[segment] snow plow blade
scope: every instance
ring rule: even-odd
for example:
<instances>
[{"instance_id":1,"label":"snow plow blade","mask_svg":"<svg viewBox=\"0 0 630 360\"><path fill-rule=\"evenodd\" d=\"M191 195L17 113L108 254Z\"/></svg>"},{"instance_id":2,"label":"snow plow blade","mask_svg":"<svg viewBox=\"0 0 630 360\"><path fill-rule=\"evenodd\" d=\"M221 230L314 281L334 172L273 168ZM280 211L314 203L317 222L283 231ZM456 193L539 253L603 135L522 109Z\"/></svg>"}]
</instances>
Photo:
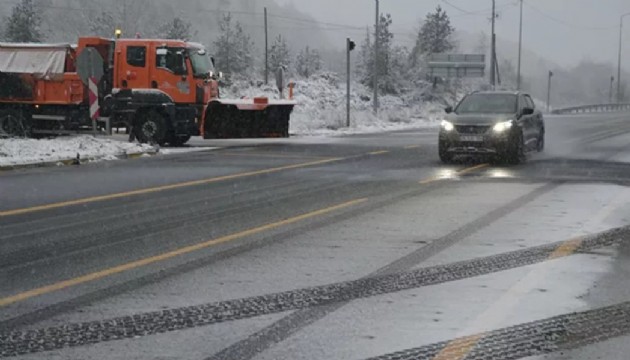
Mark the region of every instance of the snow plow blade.
<instances>
[{"instance_id":1,"label":"snow plow blade","mask_svg":"<svg viewBox=\"0 0 630 360\"><path fill-rule=\"evenodd\" d=\"M284 138L289 137L289 128L290 116L296 103L294 101L276 100L271 101L265 98L258 98L245 100L215 100L209 103L205 115L203 134L205 139L248 138Z\"/></svg>"}]
</instances>

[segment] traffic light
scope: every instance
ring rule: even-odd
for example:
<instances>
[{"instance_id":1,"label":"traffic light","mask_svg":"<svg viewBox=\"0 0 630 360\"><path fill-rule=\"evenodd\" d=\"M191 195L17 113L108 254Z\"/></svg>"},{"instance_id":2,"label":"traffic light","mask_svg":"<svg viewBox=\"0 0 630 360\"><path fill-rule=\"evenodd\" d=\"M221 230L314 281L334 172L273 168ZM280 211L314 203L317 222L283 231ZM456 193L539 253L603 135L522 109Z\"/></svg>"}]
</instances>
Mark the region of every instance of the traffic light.
<instances>
[{"instance_id":1,"label":"traffic light","mask_svg":"<svg viewBox=\"0 0 630 360\"><path fill-rule=\"evenodd\" d=\"M353 51L356 47L356 43L354 41L350 39L348 43L348 47L349 51Z\"/></svg>"}]
</instances>

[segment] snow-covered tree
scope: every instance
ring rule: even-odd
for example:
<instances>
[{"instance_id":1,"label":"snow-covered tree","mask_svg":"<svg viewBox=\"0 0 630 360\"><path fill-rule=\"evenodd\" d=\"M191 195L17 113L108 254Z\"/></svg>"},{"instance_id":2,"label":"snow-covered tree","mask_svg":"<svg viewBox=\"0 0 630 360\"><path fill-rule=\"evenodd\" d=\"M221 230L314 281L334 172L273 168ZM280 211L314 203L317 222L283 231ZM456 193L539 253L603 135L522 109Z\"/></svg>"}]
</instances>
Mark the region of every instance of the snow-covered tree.
<instances>
[{"instance_id":1,"label":"snow-covered tree","mask_svg":"<svg viewBox=\"0 0 630 360\"><path fill-rule=\"evenodd\" d=\"M382 14L380 18L380 25L378 37L378 55L376 58L376 70L380 77L388 75L392 58L392 45L394 37L390 30L393 21L390 14Z\"/></svg>"},{"instance_id":2,"label":"snow-covered tree","mask_svg":"<svg viewBox=\"0 0 630 360\"><path fill-rule=\"evenodd\" d=\"M371 40L371 36L369 28L366 31L366 36L360 48L358 58L358 63L356 67L356 73L359 80L362 84L369 85L371 86L372 82L373 72L373 62L374 58L373 49L373 45Z\"/></svg>"},{"instance_id":3,"label":"snow-covered tree","mask_svg":"<svg viewBox=\"0 0 630 360\"><path fill-rule=\"evenodd\" d=\"M115 33L116 27L116 21L114 16L111 12L107 11L103 11L93 19L90 24L90 30L92 35L106 37L113 37Z\"/></svg>"},{"instance_id":4,"label":"snow-covered tree","mask_svg":"<svg viewBox=\"0 0 630 360\"><path fill-rule=\"evenodd\" d=\"M249 36L243 30L239 22L233 20L232 15L228 13L223 16L219 24L219 34L214 43L214 55L218 69L229 75L238 74L245 74L251 72L253 61L254 46Z\"/></svg>"},{"instance_id":5,"label":"snow-covered tree","mask_svg":"<svg viewBox=\"0 0 630 360\"><path fill-rule=\"evenodd\" d=\"M357 74L360 82L365 85L373 88L373 80L374 72L378 72L379 84L379 88L382 92L395 94L400 92L405 86L408 76L408 71L407 60L409 56L406 48L393 45L394 36L390 29L393 22L391 15L387 14L382 14L380 20L378 54L375 67L374 44L371 40L372 35L368 32L359 52L359 59L357 69Z\"/></svg>"},{"instance_id":6,"label":"snow-covered tree","mask_svg":"<svg viewBox=\"0 0 630 360\"><path fill-rule=\"evenodd\" d=\"M41 10L34 2L34 0L22 0L13 7L11 15L5 19L5 27L4 36L7 41L12 42L41 42L44 38L40 28L42 20L42 14Z\"/></svg>"},{"instance_id":7,"label":"snow-covered tree","mask_svg":"<svg viewBox=\"0 0 630 360\"><path fill-rule=\"evenodd\" d=\"M321 70L322 64L321 58L319 52L311 49L307 46L306 48L300 51L296 59L296 72L301 76L307 78L313 74Z\"/></svg>"},{"instance_id":8,"label":"snow-covered tree","mask_svg":"<svg viewBox=\"0 0 630 360\"><path fill-rule=\"evenodd\" d=\"M411 65L416 66L421 56L426 56L434 54L443 53L453 50L455 47L453 36L455 29L451 26L450 19L447 13L438 5L435 12L427 14L424 22L419 31L411 56Z\"/></svg>"},{"instance_id":9,"label":"snow-covered tree","mask_svg":"<svg viewBox=\"0 0 630 360\"><path fill-rule=\"evenodd\" d=\"M286 41L281 35L278 35L270 49L269 54L269 61L270 71L274 73L282 66L285 70L288 69L291 64L291 57L290 50Z\"/></svg>"},{"instance_id":10,"label":"snow-covered tree","mask_svg":"<svg viewBox=\"0 0 630 360\"><path fill-rule=\"evenodd\" d=\"M165 39L171 39L184 40L188 41L195 37L197 33L193 28L191 23L179 17L175 17L175 18L162 26L158 32L158 36Z\"/></svg>"}]
</instances>

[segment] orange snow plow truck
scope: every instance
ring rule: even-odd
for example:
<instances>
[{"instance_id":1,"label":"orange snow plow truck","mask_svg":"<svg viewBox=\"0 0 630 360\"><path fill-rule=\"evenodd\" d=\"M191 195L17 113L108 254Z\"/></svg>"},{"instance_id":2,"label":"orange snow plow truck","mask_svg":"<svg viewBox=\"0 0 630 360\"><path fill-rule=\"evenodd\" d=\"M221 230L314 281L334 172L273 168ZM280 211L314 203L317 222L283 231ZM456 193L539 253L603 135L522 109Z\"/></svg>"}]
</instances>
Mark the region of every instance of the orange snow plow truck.
<instances>
[{"instance_id":1,"label":"orange snow plow truck","mask_svg":"<svg viewBox=\"0 0 630 360\"><path fill-rule=\"evenodd\" d=\"M77 45L63 44L0 44L0 136L36 136L56 135L90 129L92 125L92 118L130 125L140 142L177 145L185 144L192 136L200 135L206 138L235 138L288 137L290 116L295 104L292 100L270 100L266 98L226 100L220 99L217 75L211 58L202 45L183 41L147 39L109 39L94 37L80 38ZM100 114L96 115L94 104L96 98L100 107Z\"/></svg>"}]
</instances>

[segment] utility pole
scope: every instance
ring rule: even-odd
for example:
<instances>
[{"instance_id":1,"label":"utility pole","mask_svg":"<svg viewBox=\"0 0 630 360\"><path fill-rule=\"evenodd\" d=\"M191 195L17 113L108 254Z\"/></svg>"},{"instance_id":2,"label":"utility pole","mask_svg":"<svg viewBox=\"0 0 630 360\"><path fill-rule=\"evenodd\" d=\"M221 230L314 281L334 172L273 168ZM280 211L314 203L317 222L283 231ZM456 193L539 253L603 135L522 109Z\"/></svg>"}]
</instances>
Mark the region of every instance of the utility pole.
<instances>
[{"instance_id":1,"label":"utility pole","mask_svg":"<svg viewBox=\"0 0 630 360\"><path fill-rule=\"evenodd\" d=\"M350 105L351 83L351 58L350 54L355 49L356 43L349 38L348 37L346 42L347 58L347 89L346 108L347 112L346 125L349 128L351 124L350 119L351 106Z\"/></svg>"},{"instance_id":2,"label":"utility pole","mask_svg":"<svg viewBox=\"0 0 630 360\"><path fill-rule=\"evenodd\" d=\"M550 110L551 92L551 82L553 75L554 75L552 71L549 71L548 78L548 82L547 101L547 111L549 114Z\"/></svg>"},{"instance_id":3,"label":"utility pole","mask_svg":"<svg viewBox=\"0 0 630 360\"><path fill-rule=\"evenodd\" d=\"M609 99L609 103L613 104L613 86L615 79L615 77L613 76L611 76L610 81Z\"/></svg>"},{"instance_id":4,"label":"utility pole","mask_svg":"<svg viewBox=\"0 0 630 360\"><path fill-rule=\"evenodd\" d=\"M522 47L522 43L523 21L523 0L520 0L520 15L519 36L519 43L518 56L517 77L517 90L521 90L521 69Z\"/></svg>"},{"instance_id":5,"label":"utility pole","mask_svg":"<svg viewBox=\"0 0 630 360\"><path fill-rule=\"evenodd\" d=\"M630 15L630 13L627 13L620 16L620 22L619 45L618 62L617 85L617 103L621 103L622 102L621 95L621 83L622 81L621 74L622 47L623 43L622 44L623 32L623 22L625 17Z\"/></svg>"},{"instance_id":6,"label":"utility pole","mask_svg":"<svg viewBox=\"0 0 630 360\"><path fill-rule=\"evenodd\" d=\"M491 63L490 68L491 66L490 81L493 88L496 84L496 39L495 27L496 13L496 0L492 0L492 17L491 21L492 25L491 36Z\"/></svg>"},{"instance_id":7,"label":"utility pole","mask_svg":"<svg viewBox=\"0 0 630 360\"><path fill-rule=\"evenodd\" d=\"M376 4L376 10L375 33L374 58L373 75L373 83L374 93L373 98L374 103L373 105L374 109L374 113L377 114L379 105L378 102L378 87L379 57L379 48L380 26L380 19L379 0L375 0Z\"/></svg>"},{"instance_id":8,"label":"utility pole","mask_svg":"<svg viewBox=\"0 0 630 360\"><path fill-rule=\"evenodd\" d=\"M264 17L265 37L265 84L268 84L269 73L268 52L268 24L267 9L265 6L264 11Z\"/></svg>"}]
</instances>

